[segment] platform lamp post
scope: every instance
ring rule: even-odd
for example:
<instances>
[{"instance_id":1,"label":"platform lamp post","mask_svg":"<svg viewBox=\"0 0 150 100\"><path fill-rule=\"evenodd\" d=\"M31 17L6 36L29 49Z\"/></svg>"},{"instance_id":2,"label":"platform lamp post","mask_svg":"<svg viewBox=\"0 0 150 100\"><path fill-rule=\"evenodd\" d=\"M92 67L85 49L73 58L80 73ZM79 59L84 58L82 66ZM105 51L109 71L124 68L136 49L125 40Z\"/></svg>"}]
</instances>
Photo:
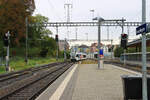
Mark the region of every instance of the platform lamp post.
<instances>
[{"instance_id":1,"label":"platform lamp post","mask_svg":"<svg viewBox=\"0 0 150 100\"><path fill-rule=\"evenodd\" d=\"M93 18L93 20L97 20L98 22L98 68L100 69L101 68L100 65L100 57L99 52L100 54L100 49L101 35L101 24L104 20L105 21L102 17L95 17L97 18Z\"/></svg>"}]
</instances>

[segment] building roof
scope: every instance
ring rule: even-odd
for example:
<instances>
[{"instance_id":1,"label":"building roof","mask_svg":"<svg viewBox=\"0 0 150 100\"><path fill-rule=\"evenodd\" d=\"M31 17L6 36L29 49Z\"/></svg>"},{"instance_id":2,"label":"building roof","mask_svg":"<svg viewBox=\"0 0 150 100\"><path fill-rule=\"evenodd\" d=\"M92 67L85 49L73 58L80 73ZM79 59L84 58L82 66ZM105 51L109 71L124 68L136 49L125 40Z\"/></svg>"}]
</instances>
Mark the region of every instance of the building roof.
<instances>
[{"instance_id":1,"label":"building roof","mask_svg":"<svg viewBox=\"0 0 150 100\"><path fill-rule=\"evenodd\" d=\"M78 47L80 48L90 48L86 45L82 45L80 46Z\"/></svg>"},{"instance_id":2,"label":"building roof","mask_svg":"<svg viewBox=\"0 0 150 100\"><path fill-rule=\"evenodd\" d=\"M142 39L138 39L134 40L128 43L127 44L128 47L132 47L141 46ZM150 46L150 38L147 38L146 41L147 46Z\"/></svg>"}]
</instances>

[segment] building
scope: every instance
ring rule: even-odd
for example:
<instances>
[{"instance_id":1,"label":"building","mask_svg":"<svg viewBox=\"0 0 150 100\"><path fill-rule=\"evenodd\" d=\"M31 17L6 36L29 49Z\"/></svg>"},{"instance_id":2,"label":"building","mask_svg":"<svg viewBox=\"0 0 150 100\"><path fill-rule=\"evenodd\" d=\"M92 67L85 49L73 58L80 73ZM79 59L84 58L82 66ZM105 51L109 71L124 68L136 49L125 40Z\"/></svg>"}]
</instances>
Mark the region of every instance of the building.
<instances>
[{"instance_id":1,"label":"building","mask_svg":"<svg viewBox=\"0 0 150 100\"><path fill-rule=\"evenodd\" d=\"M137 39L133 41L127 43L127 47L130 48L135 48L136 53L137 52L141 52L142 50L142 39ZM147 38L146 41L146 46L149 47L150 47L150 38Z\"/></svg>"},{"instance_id":2,"label":"building","mask_svg":"<svg viewBox=\"0 0 150 100\"><path fill-rule=\"evenodd\" d=\"M95 53L93 52L98 52L98 43L92 43L90 47L90 52ZM104 48L104 44L101 43L100 46L103 50Z\"/></svg>"},{"instance_id":3,"label":"building","mask_svg":"<svg viewBox=\"0 0 150 100\"><path fill-rule=\"evenodd\" d=\"M66 50L69 50L69 43L67 41L63 40L59 40L59 49L60 51L64 51L64 48L66 44Z\"/></svg>"},{"instance_id":4,"label":"building","mask_svg":"<svg viewBox=\"0 0 150 100\"><path fill-rule=\"evenodd\" d=\"M80 52L88 53L89 51L89 47L86 45L81 45L79 46Z\"/></svg>"}]
</instances>

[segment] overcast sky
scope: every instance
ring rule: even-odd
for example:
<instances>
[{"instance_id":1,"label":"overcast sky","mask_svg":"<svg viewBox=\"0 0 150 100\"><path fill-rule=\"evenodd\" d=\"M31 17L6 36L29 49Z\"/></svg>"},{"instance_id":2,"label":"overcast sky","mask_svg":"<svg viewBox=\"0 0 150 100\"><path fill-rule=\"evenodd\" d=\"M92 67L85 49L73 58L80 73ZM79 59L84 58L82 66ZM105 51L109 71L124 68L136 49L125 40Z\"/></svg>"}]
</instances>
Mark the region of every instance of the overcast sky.
<instances>
[{"instance_id":1,"label":"overcast sky","mask_svg":"<svg viewBox=\"0 0 150 100\"><path fill-rule=\"evenodd\" d=\"M90 10L93 9L95 10L94 14L95 18L96 16L100 16L104 18L105 19L120 19L123 17L128 21L141 21L141 16L142 10L141 6L142 4L142 0L35 0L36 5L36 9L34 13L34 15L37 14L41 14L48 17L50 22L62 21L66 21L66 11L64 8L64 4L67 3L72 3L73 7L71 11L71 21L91 21L92 17L92 12L91 14ZM87 37L85 33L88 33L88 39L97 39L97 27L79 27L78 30L78 39L87 39ZM70 33L68 36L67 33L66 28L60 28L59 31L59 37L62 39L67 38L71 39L75 39L75 28L70 28ZM121 33L121 28L119 27L111 27L108 29L110 29L109 33L110 33L109 37L110 39L119 37ZM147 0L147 21L150 21L150 0ZM102 31L102 39L106 39L107 37L107 28L103 26ZM130 36L135 36L135 28L130 27ZM53 33L53 37L56 33L55 28L50 28L54 34ZM127 29L125 29L125 33L127 33Z\"/></svg>"}]
</instances>

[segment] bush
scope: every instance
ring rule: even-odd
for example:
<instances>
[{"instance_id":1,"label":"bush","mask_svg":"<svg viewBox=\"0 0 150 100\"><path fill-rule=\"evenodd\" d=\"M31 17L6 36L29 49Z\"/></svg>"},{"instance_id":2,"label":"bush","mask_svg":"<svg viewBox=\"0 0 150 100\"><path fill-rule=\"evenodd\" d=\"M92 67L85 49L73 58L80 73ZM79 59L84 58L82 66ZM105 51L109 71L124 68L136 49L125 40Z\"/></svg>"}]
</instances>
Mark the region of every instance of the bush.
<instances>
[{"instance_id":1,"label":"bush","mask_svg":"<svg viewBox=\"0 0 150 100\"><path fill-rule=\"evenodd\" d=\"M135 53L136 52L136 48L128 48L127 53Z\"/></svg>"},{"instance_id":2,"label":"bush","mask_svg":"<svg viewBox=\"0 0 150 100\"><path fill-rule=\"evenodd\" d=\"M40 56L42 57L46 57L48 52L48 49L47 48L43 48L40 52Z\"/></svg>"},{"instance_id":3,"label":"bush","mask_svg":"<svg viewBox=\"0 0 150 100\"><path fill-rule=\"evenodd\" d=\"M31 47L28 51L28 56L31 57L39 57L40 51L41 51L40 48L36 47Z\"/></svg>"},{"instance_id":4,"label":"bush","mask_svg":"<svg viewBox=\"0 0 150 100\"><path fill-rule=\"evenodd\" d=\"M66 53L67 59L70 59L70 51L67 51Z\"/></svg>"},{"instance_id":5,"label":"bush","mask_svg":"<svg viewBox=\"0 0 150 100\"><path fill-rule=\"evenodd\" d=\"M123 48L119 47L117 47L114 51L114 56L116 57L120 57L123 52L124 52Z\"/></svg>"}]
</instances>

